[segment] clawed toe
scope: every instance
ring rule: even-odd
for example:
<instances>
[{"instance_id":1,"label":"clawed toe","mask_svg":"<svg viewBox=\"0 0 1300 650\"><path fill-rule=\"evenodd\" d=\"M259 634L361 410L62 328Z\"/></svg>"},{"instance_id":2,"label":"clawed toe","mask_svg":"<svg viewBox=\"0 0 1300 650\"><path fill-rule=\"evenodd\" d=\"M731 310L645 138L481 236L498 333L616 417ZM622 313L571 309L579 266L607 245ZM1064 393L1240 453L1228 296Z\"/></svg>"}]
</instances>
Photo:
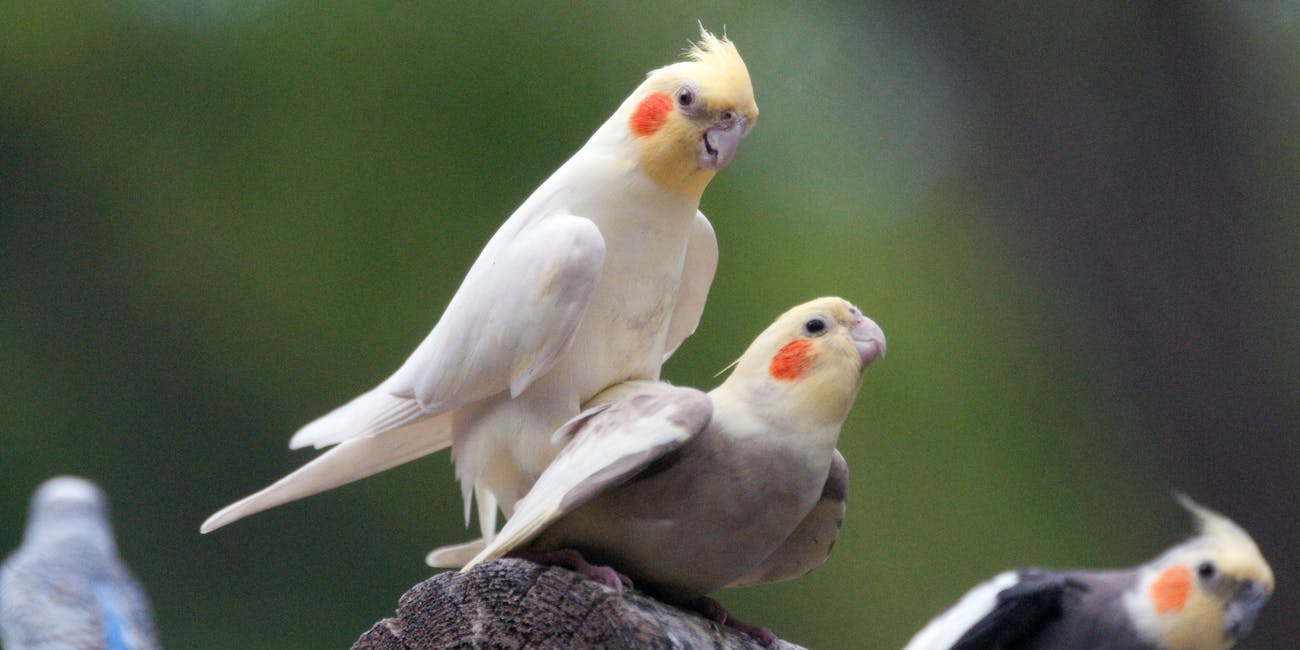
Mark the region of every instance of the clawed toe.
<instances>
[{"instance_id":1,"label":"clawed toe","mask_svg":"<svg viewBox=\"0 0 1300 650\"><path fill-rule=\"evenodd\" d=\"M734 629L755 639L765 646L771 646L777 638L769 628L747 623L736 618L719 602L711 598L702 597L692 602L691 606L706 618L718 624Z\"/></svg>"},{"instance_id":2,"label":"clawed toe","mask_svg":"<svg viewBox=\"0 0 1300 650\"><path fill-rule=\"evenodd\" d=\"M600 582L620 591L633 586L632 580L627 576L617 571L610 566L589 564L578 550L568 549L561 549L552 551L538 552L513 552L508 556L527 560L543 565L564 567Z\"/></svg>"},{"instance_id":3,"label":"clawed toe","mask_svg":"<svg viewBox=\"0 0 1300 650\"><path fill-rule=\"evenodd\" d=\"M592 565L588 564L585 569L576 569L578 572L602 582L611 587L620 590L632 587L632 581L626 576L618 572L611 567L599 565Z\"/></svg>"}]
</instances>

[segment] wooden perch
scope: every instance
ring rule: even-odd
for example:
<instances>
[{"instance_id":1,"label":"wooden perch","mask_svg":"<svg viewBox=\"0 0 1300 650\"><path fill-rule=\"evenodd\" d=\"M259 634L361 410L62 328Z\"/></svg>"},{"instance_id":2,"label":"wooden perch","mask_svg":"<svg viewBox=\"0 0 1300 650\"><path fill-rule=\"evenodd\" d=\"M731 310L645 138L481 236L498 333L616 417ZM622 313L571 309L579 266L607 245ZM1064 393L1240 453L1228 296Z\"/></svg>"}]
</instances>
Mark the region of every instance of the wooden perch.
<instances>
[{"instance_id":1,"label":"wooden perch","mask_svg":"<svg viewBox=\"0 0 1300 650\"><path fill-rule=\"evenodd\" d=\"M395 617L379 621L353 645L353 650L406 650L455 647L532 648L698 648L749 649L764 648L757 641L734 630L714 624L698 614L664 604L635 591L618 592L601 583L560 567L547 567L516 559L490 561L465 574L453 571L438 574L414 586L400 598ZM779 640L768 648L780 650L797 650L801 648Z\"/></svg>"}]
</instances>

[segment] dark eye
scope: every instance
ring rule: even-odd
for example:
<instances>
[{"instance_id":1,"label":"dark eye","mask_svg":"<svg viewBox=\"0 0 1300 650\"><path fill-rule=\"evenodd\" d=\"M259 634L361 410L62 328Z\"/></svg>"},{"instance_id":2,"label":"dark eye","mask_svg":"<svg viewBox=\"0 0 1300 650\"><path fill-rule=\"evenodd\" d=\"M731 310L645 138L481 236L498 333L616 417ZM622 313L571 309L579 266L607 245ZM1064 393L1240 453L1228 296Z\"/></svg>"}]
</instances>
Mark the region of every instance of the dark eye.
<instances>
[{"instance_id":1,"label":"dark eye","mask_svg":"<svg viewBox=\"0 0 1300 650\"><path fill-rule=\"evenodd\" d=\"M827 323L822 317L815 317L805 322L804 327L804 333L808 336L818 336L825 332L827 328Z\"/></svg>"},{"instance_id":2,"label":"dark eye","mask_svg":"<svg viewBox=\"0 0 1300 650\"><path fill-rule=\"evenodd\" d=\"M1204 561L1198 566L1197 571L1200 578L1205 579L1211 579L1216 575L1217 569L1214 563L1210 561Z\"/></svg>"},{"instance_id":3,"label":"dark eye","mask_svg":"<svg viewBox=\"0 0 1300 650\"><path fill-rule=\"evenodd\" d=\"M688 86L684 86L676 92L676 100L679 106L683 108L689 108L693 106L696 100L696 95L694 90Z\"/></svg>"}]
</instances>

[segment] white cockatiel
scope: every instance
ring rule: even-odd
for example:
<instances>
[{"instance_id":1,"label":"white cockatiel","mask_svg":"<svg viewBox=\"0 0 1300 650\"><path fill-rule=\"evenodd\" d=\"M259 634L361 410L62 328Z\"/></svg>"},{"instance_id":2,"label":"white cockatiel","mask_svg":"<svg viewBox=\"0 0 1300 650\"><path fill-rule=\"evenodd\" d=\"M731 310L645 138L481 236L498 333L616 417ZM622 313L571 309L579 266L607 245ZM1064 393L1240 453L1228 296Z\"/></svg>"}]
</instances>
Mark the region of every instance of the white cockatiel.
<instances>
[{"instance_id":1,"label":"white cockatiel","mask_svg":"<svg viewBox=\"0 0 1300 650\"><path fill-rule=\"evenodd\" d=\"M466 523L476 496L482 533L491 539L498 505L508 514L559 449L550 434L579 412L581 404L609 386L628 380L658 379L661 364L697 326L715 270L718 252L713 230L697 206L707 183L730 162L758 114L747 69L733 43L702 30L701 40L688 53L687 60L654 70L597 132L511 215L486 245L433 330L395 374L375 388L300 429L290 442L291 448L336 446L290 475L213 515L200 528L205 533L248 515L354 481L450 446L464 495Z\"/></svg>"},{"instance_id":2,"label":"white cockatiel","mask_svg":"<svg viewBox=\"0 0 1300 650\"><path fill-rule=\"evenodd\" d=\"M750 345L727 380L709 393L658 382L637 381L613 387L593 400L596 404L555 433L567 444L522 500L500 534L462 570L513 551L526 557L548 557L608 580L610 568L627 576L641 589L672 602L692 603L718 588L795 578L823 563L842 521L848 470L834 445L855 398L865 367L885 352L885 335L875 323L842 298L820 298L785 312ZM590 567L587 559L610 567Z\"/></svg>"}]
</instances>

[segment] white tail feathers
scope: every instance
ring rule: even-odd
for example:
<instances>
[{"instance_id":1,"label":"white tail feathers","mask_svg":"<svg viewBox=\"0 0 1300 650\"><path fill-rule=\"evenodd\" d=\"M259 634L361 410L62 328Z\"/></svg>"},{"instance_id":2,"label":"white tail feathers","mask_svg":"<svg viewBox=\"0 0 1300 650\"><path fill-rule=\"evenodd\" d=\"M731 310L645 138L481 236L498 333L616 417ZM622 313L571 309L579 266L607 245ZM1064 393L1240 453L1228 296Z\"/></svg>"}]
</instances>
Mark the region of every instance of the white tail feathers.
<instances>
[{"instance_id":1,"label":"white tail feathers","mask_svg":"<svg viewBox=\"0 0 1300 650\"><path fill-rule=\"evenodd\" d=\"M425 413L417 401L411 398L394 395L381 386L359 396L302 427L291 439L289 445L292 450L311 446L319 449L353 439L377 434L412 423Z\"/></svg>"},{"instance_id":2,"label":"white tail feathers","mask_svg":"<svg viewBox=\"0 0 1300 650\"><path fill-rule=\"evenodd\" d=\"M459 544L446 546L435 549L426 556L425 563L434 568L459 569L465 565L485 548L486 542L481 538Z\"/></svg>"},{"instance_id":3,"label":"white tail feathers","mask_svg":"<svg viewBox=\"0 0 1300 650\"><path fill-rule=\"evenodd\" d=\"M448 416L436 416L381 434L347 440L264 489L230 505L215 514L202 524L200 531L206 533L255 513L363 478L445 448L452 442Z\"/></svg>"}]
</instances>

